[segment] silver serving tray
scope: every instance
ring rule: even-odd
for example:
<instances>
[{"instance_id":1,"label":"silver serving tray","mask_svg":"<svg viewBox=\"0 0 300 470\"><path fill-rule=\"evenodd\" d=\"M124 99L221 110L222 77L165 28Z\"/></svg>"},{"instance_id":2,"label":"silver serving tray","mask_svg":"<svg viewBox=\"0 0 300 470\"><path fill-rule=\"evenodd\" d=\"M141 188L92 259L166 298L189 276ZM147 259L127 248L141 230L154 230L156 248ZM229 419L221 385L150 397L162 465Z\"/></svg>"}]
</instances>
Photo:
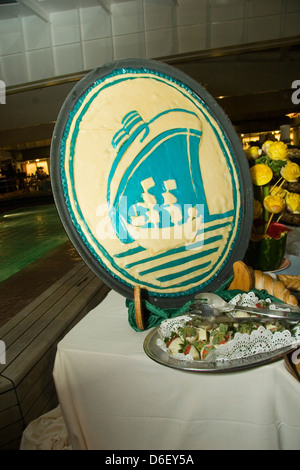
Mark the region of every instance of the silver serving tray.
<instances>
[{"instance_id":1,"label":"silver serving tray","mask_svg":"<svg viewBox=\"0 0 300 470\"><path fill-rule=\"evenodd\" d=\"M232 372L264 365L275 361L284 358L285 355L295 349L299 348L299 345L295 346L295 345L286 346L269 352L261 353L244 358L223 362L218 362L214 363L203 360L201 361L189 361L179 360L173 357L169 354L165 352L156 344L158 339L160 339L159 331L159 327L156 327L148 333L144 341L143 347L146 354L154 361L160 364L168 367L185 371L196 372Z\"/></svg>"}]
</instances>

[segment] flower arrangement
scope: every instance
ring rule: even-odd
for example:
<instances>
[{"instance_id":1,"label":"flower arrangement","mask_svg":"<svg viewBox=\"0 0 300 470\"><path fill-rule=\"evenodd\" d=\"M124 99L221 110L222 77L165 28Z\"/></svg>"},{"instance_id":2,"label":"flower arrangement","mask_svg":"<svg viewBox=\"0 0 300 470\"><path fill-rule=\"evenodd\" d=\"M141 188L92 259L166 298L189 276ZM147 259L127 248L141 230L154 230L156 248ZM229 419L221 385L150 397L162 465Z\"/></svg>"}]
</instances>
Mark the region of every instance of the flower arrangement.
<instances>
[{"instance_id":1,"label":"flower arrangement","mask_svg":"<svg viewBox=\"0 0 300 470\"><path fill-rule=\"evenodd\" d=\"M298 164L289 160L288 155L288 148L285 143L278 141L266 141L261 148L257 147L251 147L245 152L249 161L251 177L254 187L254 222L253 231L257 233L268 234L271 224L274 219L274 217L278 223L285 209L294 214L300 214L300 194L287 191L283 188L284 182L297 182L300 175L300 168Z\"/></svg>"},{"instance_id":2,"label":"flower arrangement","mask_svg":"<svg viewBox=\"0 0 300 470\"><path fill-rule=\"evenodd\" d=\"M291 161L288 159L289 151L287 146L284 142L278 141L266 141L261 148L254 146L246 150L246 154L250 167L250 172L254 189L254 211L252 232L250 244L253 242L263 241L264 245L262 258L274 257L276 253L283 258L287 233L289 230L285 225L278 223L286 210L294 214L300 214L300 194L290 192L282 187L287 183L297 182L300 176L300 168L298 164ZM278 240L282 238L282 250L275 246L271 257L271 244L267 240ZM251 256L254 256L252 245ZM255 266L259 269L262 266Z\"/></svg>"}]
</instances>

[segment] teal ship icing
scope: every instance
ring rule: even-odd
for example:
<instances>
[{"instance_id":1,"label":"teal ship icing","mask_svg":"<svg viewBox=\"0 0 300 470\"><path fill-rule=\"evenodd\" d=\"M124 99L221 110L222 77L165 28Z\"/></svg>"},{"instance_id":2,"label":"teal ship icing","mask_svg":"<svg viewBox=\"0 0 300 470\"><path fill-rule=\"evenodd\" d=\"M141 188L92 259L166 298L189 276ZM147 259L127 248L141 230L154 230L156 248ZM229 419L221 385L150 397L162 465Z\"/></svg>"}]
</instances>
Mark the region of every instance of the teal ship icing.
<instances>
[{"instance_id":1,"label":"teal ship icing","mask_svg":"<svg viewBox=\"0 0 300 470\"><path fill-rule=\"evenodd\" d=\"M113 196L110 189L118 165L134 141L138 140L141 145L150 132L152 123L158 123L163 116L168 115L172 120L172 114L180 113L184 119L184 114L193 114L198 121L196 114L180 109L172 109L159 114L146 124L135 110L124 117L122 129L116 133L112 141L112 145L119 150L111 169L108 181L107 201L110 209L110 216L115 232L120 240L127 244L136 241L142 246L155 250L156 240L166 240L166 245L171 247L188 241L183 237L190 231L194 232L207 212L202 213L205 202L205 195L203 189L199 164L199 148L202 132L196 129L176 128L167 130L157 135L136 154L131 163L127 168L119 184L117 193ZM186 224L190 225L189 230Z\"/></svg>"}]
</instances>

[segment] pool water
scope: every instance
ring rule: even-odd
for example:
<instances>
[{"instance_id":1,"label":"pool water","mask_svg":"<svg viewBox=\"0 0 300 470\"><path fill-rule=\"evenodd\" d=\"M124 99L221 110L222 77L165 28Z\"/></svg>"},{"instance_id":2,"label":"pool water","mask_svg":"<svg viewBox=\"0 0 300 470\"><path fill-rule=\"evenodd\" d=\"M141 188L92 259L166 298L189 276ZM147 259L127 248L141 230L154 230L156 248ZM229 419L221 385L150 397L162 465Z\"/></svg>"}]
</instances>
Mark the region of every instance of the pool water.
<instances>
[{"instance_id":1,"label":"pool water","mask_svg":"<svg viewBox=\"0 0 300 470\"><path fill-rule=\"evenodd\" d=\"M69 239L63 227L54 204L49 204L12 210L6 213L0 214L0 261L1 265L0 276L0 283L31 263L37 260L54 248L64 243Z\"/></svg>"}]
</instances>

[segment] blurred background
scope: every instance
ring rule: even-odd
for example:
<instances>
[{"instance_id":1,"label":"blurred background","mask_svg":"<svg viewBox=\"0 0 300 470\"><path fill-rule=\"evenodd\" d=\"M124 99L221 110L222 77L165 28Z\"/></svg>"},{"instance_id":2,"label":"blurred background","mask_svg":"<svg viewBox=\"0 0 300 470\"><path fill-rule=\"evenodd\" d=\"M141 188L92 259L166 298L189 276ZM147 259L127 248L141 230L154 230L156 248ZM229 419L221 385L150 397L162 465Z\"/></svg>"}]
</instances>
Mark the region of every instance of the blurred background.
<instances>
[{"instance_id":1,"label":"blurred background","mask_svg":"<svg viewBox=\"0 0 300 470\"><path fill-rule=\"evenodd\" d=\"M181 69L204 86L216 99L230 118L245 148L253 141L263 141L269 133L279 140L283 132L288 143L297 148L299 144L299 111L300 91L297 95L297 80L300 76L300 0L29 0L0 0L0 77L2 88L0 111L0 195L15 192L51 192L49 168L49 156L52 133L60 108L71 89L88 71L110 61L134 57L157 59Z\"/></svg>"}]
</instances>

